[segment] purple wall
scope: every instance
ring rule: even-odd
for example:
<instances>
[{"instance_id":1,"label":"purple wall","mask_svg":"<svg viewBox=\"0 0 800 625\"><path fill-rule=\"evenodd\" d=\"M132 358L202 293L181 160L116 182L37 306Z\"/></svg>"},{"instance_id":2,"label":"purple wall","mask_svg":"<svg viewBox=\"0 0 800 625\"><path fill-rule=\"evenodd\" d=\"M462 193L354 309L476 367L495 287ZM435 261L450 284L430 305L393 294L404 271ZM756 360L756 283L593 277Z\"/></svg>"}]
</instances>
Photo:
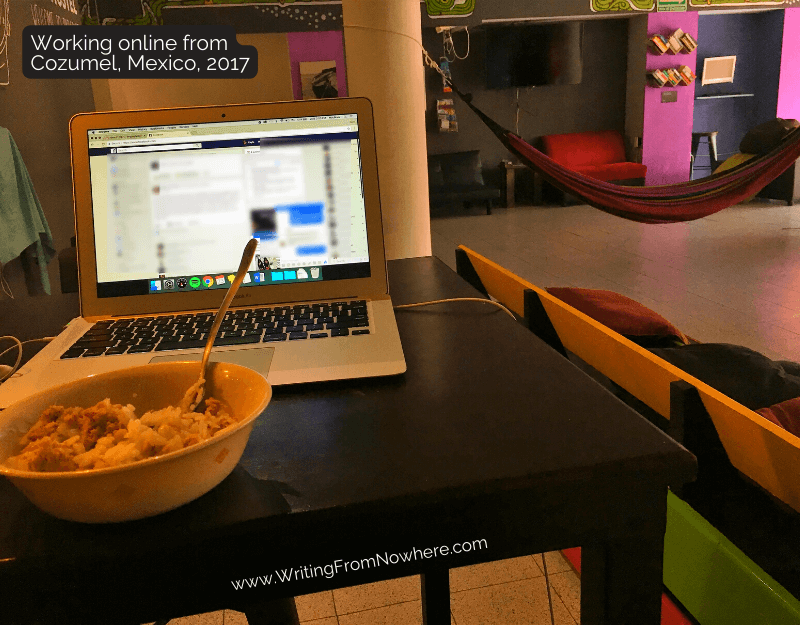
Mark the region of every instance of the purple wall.
<instances>
[{"instance_id":1,"label":"purple wall","mask_svg":"<svg viewBox=\"0 0 800 625\"><path fill-rule=\"evenodd\" d=\"M655 88L647 86L645 90L642 147L642 161L648 168L646 185L670 184L689 180L691 141L695 86L686 86ZM698 12L665 12L648 14L648 35L660 34L667 35L679 28L697 38L698 28ZM648 51L646 67L648 71L653 69L675 67L686 65L696 71L696 50L690 54L666 55L658 56ZM670 89L677 90L677 102L661 103L661 93ZM697 44L702 47L702 40Z\"/></svg>"},{"instance_id":2,"label":"purple wall","mask_svg":"<svg viewBox=\"0 0 800 625\"><path fill-rule=\"evenodd\" d=\"M706 58L733 55L737 57L733 82L703 85L698 79L694 97L748 93L750 97L695 100L693 132L717 131L718 159L722 161L739 152L739 144L747 132L757 125L775 118L778 98L783 23L784 19L783 10L748 13L731 13L712 11L700 13L698 24L700 45L697 50L697 68L700 75ZM711 174L712 167L706 146L700 146L694 172L695 178Z\"/></svg>"},{"instance_id":3,"label":"purple wall","mask_svg":"<svg viewBox=\"0 0 800 625\"><path fill-rule=\"evenodd\" d=\"M783 45L782 50L780 80L778 92L777 117L788 119L800 119L800 44L800 8L786 8L784 16Z\"/></svg>"},{"instance_id":4,"label":"purple wall","mask_svg":"<svg viewBox=\"0 0 800 625\"><path fill-rule=\"evenodd\" d=\"M301 32L287 33L294 97L296 99L302 99L299 62L336 60L338 89L341 97L348 96L347 88L343 36L342 31L324 31L322 32Z\"/></svg>"}]
</instances>

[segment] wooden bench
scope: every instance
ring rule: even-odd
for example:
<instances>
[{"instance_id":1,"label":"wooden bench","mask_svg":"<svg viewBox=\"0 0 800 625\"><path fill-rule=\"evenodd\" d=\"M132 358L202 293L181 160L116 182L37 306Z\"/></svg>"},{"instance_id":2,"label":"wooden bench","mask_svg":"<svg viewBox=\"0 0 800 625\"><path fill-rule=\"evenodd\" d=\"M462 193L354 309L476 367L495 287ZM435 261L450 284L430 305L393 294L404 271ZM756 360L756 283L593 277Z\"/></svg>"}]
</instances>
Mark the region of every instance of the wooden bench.
<instances>
[{"instance_id":1,"label":"wooden bench","mask_svg":"<svg viewBox=\"0 0 800 625\"><path fill-rule=\"evenodd\" d=\"M564 355L573 354L645 404L663 418L664 429L682 443L694 435L699 422L712 423L723 453L733 467L785 505L792 520L800 520L800 439L541 289L466 247L459 246L456 251L457 272L479 290L507 306L537 335ZM684 502L671 494L665 548L665 584L700 623L725 625L763 623L800 623L800 603ZM698 456L700 475L705 469L699 454L707 451L686 446Z\"/></svg>"}]
</instances>

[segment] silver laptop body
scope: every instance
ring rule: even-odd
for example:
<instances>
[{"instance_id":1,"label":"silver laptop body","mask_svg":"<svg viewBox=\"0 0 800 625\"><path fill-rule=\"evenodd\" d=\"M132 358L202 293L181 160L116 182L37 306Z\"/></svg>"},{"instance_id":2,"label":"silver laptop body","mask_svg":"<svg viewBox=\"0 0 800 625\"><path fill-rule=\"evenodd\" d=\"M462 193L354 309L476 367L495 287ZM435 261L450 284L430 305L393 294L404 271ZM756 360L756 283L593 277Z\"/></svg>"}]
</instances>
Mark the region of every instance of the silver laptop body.
<instances>
[{"instance_id":1,"label":"silver laptop body","mask_svg":"<svg viewBox=\"0 0 800 625\"><path fill-rule=\"evenodd\" d=\"M220 334L211 358L242 364L262 372L273 385L399 374L406 367L388 288L380 207L372 109L367 98L342 99L78 114L70 122L70 132L80 285L81 315L0 388L0 409L45 388L102 372L167 360L199 360L210 317L220 304L250 237L259 239L257 255Z\"/></svg>"}]
</instances>

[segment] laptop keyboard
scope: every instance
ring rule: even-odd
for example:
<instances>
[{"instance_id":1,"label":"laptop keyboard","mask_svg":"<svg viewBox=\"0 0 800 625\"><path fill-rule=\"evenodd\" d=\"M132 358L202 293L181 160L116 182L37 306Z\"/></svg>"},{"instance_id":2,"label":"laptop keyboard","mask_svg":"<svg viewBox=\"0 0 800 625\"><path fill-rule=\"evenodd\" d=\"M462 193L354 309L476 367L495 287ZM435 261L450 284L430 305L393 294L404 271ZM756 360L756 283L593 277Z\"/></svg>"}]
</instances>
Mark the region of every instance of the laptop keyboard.
<instances>
[{"instance_id":1,"label":"laptop keyboard","mask_svg":"<svg viewBox=\"0 0 800 625\"><path fill-rule=\"evenodd\" d=\"M366 300L347 301L227 311L213 345L220 346L316 339L353 335L370 334ZM203 348L214 321L214 312L134 318L99 321L60 357L64 359Z\"/></svg>"}]
</instances>

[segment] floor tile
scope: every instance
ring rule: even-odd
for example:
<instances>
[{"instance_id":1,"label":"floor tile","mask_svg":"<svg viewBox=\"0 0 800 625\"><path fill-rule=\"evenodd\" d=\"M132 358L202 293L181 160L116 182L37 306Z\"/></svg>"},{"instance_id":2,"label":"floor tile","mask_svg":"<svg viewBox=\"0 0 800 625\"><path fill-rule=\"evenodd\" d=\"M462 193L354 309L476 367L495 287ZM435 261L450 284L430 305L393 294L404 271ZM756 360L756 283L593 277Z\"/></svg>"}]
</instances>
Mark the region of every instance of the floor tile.
<instances>
[{"instance_id":1,"label":"floor tile","mask_svg":"<svg viewBox=\"0 0 800 625\"><path fill-rule=\"evenodd\" d=\"M492 585L534 577L541 576L542 572L530 555L522 557L457 568L450 570L450 587L451 593L474 588Z\"/></svg>"},{"instance_id":2,"label":"floor tile","mask_svg":"<svg viewBox=\"0 0 800 625\"><path fill-rule=\"evenodd\" d=\"M451 595L451 609L457 625L551 625L550 615L546 588L543 577L529 579L457 592ZM553 604L553 611L557 625L575 625L575 621L561 600L557 593L551 593Z\"/></svg>"},{"instance_id":3,"label":"floor tile","mask_svg":"<svg viewBox=\"0 0 800 625\"><path fill-rule=\"evenodd\" d=\"M339 625L422 625L422 613L421 600L417 600L390 605L364 611L338 616Z\"/></svg>"},{"instance_id":4,"label":"floor tile","mask_svg":"<svg viewBox=\"0 0 800 625\"><path fill-rule=\"evenodd\" d=\"M580 621L580 579L573 571L569 571L549 576L551 586L559 596L572 617L579 623Z\"/></svg>"},{"instance_id":5,"label":"floor tile","mask_svg":"<svg viewBox=\"0 0 800 625\"><path fill-rule=\"evenodd\" d=\"M241 612L233 610L225 610L224 612L223 625L249 625L245 614Z\"/></svg>"},{"instance_id":6,"label":"floor tile","mask_svg":"<svg viewBox=\"0 0 800 625\"><path fill-rule=\"evenodd\" d=\"M573 570L570 564L560 552L548 552L545 554L548 575L571 571ZM543 575L544 571L542 564L542 554L537 554L532 556L537 566L541 569Z\"/></svg>"},{"instance_id":7,"label":"floor tile","mask_svg":"<svg viewBox=\"0 0 800 625\"><path fill-rule=\"evenodd\" d=\"M336 613L340 618L347 614L414 600L421 600L420 576L411 576L403 578L333 590L333 595Z\"/></svg>"},{"instance_id":8,"label":"floor tile","mask_svg":"<svg viewBox=\"0 0 800 625\"><path fill-rule=\"evenodd\" d=\"M224 611L223 610L173 619L169 621L170 625L223 625L223 618Z\"/></svg>"},{"instance_id":9,"label":"floor tile","mask_svg":"<svg viewBox=\"0 0 800 625\"><path fill-rule=\"evenodd\" d=\"M336 616L336 611L334 605L333 591L326 591L317 593L294 597L299 619L302 622L329 617Z\"/></svg>"},{"instance_id":10,"label":"floor tile","mask_svg":"<svg viewBox=\"0 0 800 625\"><path fill-rule=\"evenodd\" d=\"M298 616L302 625L338 625L338 619L334 614L324 617L309 616L309 612L301 612L300 602L298 602ZM223 625L249 625L245 614L234 610L224 610L224 621ZM326 593L317 593L321 595Z\"/></svg>"},{"instance_id":11,"label":"floor tile","mask_svg":"<svg viewBox=\"0 0 800 625\"><path fill-rule=\"evenodd\" d=\"M334 616L315 620L307 621L301 621L301 625L339 625L339 620Z\"/></svg>"}]
</instances>

